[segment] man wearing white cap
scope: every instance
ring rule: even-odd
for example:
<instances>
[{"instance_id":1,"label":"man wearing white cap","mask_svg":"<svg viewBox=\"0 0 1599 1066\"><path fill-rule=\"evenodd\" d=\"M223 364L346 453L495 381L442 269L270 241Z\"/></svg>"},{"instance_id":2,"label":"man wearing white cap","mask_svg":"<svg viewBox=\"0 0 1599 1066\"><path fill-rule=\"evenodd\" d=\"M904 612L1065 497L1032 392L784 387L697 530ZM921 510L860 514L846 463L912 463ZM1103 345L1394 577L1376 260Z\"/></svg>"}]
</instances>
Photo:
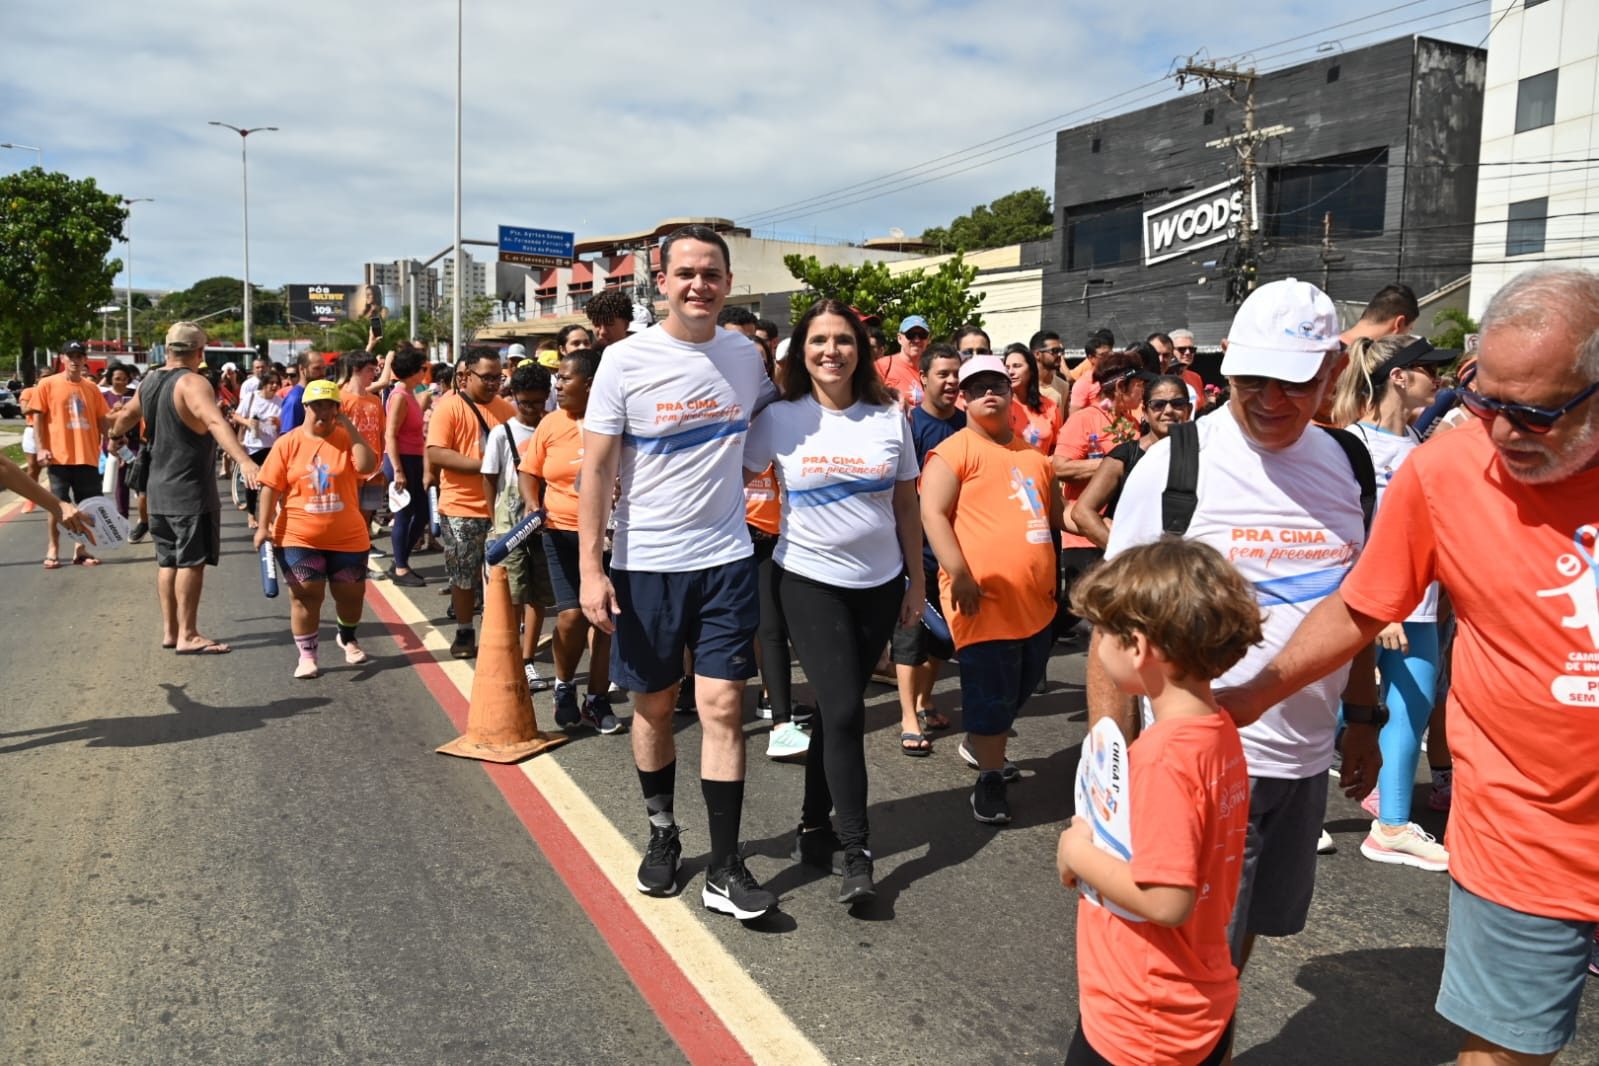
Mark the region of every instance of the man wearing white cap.
<instances>
[{"instance_id":1,"label":"man wearing white cap","mask_svg":"<svg viewBox=\"0 0 1599 1066\"><path fill-rule=\"evenodd\" d=\"M1155 444L1127 478L1105 554L1107 559L1168 533L1205 542L1227 556L1254 587L1264 618L1265 640L1216 682L1221 689L1251 678L1282 648L1306 613L1337 589L1366 540L1362 496L1371 475L1362 476L1334 434L1311 426L1339 350L1338 321L1331 299L1309 283L1288 279L1263 285L1246 299L1233 321L1222 369L1232 388L1228 407L1193 424L1196 428ZM1303 930L1313 891L1317 845L1324 814L1341 695L1346 724L1340 785L1355 799L1367 794L1376 783L1378 731L1382 723L1370 653L1365 664L1342 668L1287 695L1240 732L1251 778L1250 817L1241 884L1229 931L1234 961L1242 968L1257 935L1284 937ZM1088 682L1090 722L1112 715L1131 737L1135 706L1115 688L1097 657L1098 632L1090 649ZM1197 478L1187 459L1197 458Z\"/></svg>"}]
</instances>

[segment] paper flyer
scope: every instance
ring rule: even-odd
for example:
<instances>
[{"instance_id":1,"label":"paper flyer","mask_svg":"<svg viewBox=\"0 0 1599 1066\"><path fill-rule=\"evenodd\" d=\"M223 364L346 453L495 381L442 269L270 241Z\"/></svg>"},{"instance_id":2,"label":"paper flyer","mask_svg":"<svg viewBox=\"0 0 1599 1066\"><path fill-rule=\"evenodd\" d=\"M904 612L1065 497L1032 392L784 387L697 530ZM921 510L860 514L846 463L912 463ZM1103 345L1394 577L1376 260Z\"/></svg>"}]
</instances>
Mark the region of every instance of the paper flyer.
<instances>
[{"instance_id":1,"label":"paper flyer","mask_svg":"<svg viewBox=\"0 0 1599 1066\"><path fill-rule=\"evenodd\" d=\"M1124 860L1130 860L1133 854L1130 830L1129 789L1126 742L1118 726L1111 719L1101 719L1084 739L1076 780L1076 814L1089 820L1097 847ZM1092 904L1103 906L1126 920L1140 922L1145 920L1111 903L1101 900L1097 892L1084 882L1079 881L1079 892Z\"/></svg>"}]
</instances>

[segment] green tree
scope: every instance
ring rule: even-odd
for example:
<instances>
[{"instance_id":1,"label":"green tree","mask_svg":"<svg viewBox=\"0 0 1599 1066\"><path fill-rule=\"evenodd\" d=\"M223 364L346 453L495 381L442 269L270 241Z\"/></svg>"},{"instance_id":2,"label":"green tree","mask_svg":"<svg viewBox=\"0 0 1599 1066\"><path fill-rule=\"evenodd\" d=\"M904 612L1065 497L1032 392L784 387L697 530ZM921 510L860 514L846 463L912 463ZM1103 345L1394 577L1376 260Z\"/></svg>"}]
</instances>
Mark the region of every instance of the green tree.
<instances>
[{"instance_id":1,"label":"green tree","mask_svg":"<svg viewBox=\"0 0 1599 1066\"><path fill-rule=\"evenodd\" d=\"M1464 350L1466 335L1480 332L1478 324L1464 309L1450 308L1438 312L1434 317L1433 329L1437 332L1428 339L1437 348L1449 350Z\"/></svg>"},{"instance_id":2,"label":"green tree","mask_svg":"<svg viewBox=\"0 0 1599 1066\"><path fill-rule=\"evenodd\" d=\"M927 319L934 338L948 337L964 323L983 323L976 311L987 294L971 292L978 268L966 265L961 255L957 254L930 273L921 268L891 275L885 263L869 262L856 267L833 265L824 266L813 256L790 255L784 257L784 264L805 289L791 295L791 321L795 321L817 298L834 298L865 313L880 315L886 335L893 337L902 318L916 313Z\"/></svg>"},{"instance_id":3,"label":"green tree","mask_svg":"<svg viewBox=\"0 0 1599 1066\"><path fill-rule=\"evenodd\" d=\"M969 251L997 247L1046 238L1052 234L1052 210L1050 198L1043 189L1035 187L1004 195L985 206L975 206L969 214L957 217L946 227L933 227L923 232L922 239L942 251Z\"/></svg>"},{"instance_id":4,"label":"green tree","mask_svg":"<svg viewBox=\"0 0 1599 1066\"><path fill-rule=\"evenodd\" d=\"M462 310L462 329L464 336L461 345L452 345L452 350L458 350L471 342L479 330L489 323L493 316L494 300L487 296L468 296ZM434 344L452 341L453 320L451 299L447 295L437 306L433 314L419 317L418 330L419 336L428 336ZM362 343L364 346L365 338L363 333Z\"/></svg>"},{"instance_id":5,"label":"green tree","mask_svg":"<svg viewBox=\"0 0 1599 1066\"><path fill-rule=\"evenodd\" d=\"M93 179L71 180L67 175L35 167L0 178L0 343L17 352L20 374L29 385L35 380L34 349L86 329L89 322L99 322L93 310L113 300L112 282L123 267L120 260L107 258L114 242L121 238L128 212L117 196L101 191Z\"/></svg>"}]
</instances>

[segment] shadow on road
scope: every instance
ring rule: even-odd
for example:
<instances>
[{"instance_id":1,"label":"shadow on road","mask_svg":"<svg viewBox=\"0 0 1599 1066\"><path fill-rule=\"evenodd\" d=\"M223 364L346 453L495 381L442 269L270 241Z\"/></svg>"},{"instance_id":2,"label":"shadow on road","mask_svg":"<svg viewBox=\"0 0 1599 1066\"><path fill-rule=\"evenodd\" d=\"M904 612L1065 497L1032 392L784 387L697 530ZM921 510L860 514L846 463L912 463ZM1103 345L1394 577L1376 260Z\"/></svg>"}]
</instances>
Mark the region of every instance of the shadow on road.
<instances>
[{"instance_id":1,"label":"shadow on road","mask_svg":"<svg viewBox=\"0 0 1599 1066\"><path fill-rule=\"evenodd\" d=\"M162 683L170 709L169 713L95 718L33 729L0 733L0 740L29 738L0 746L0 755L61 743L81 742L90 747L137 747L193 740L262 728L268 720L290 717L332 703L331 697L282 698L263 705L234 707L213 707L190 699L181 685Z\"/></svg>"},{"instance_id":2,"label":"shadow on road","mask_svg":"<svg viewBox=\"0 0 1599 1066\"><path fill-rule=\"evenodd\" d=\"M1236 1055L1236 1066L1282 1066L1307 1062L1307 1049L1315 1049L1315 1061L1333 1063L1437 1063L1453 1061L1460 1045L1460 1032L1430 1009L1417 1009L1429 1006L1438 986L1443 963L1443 950L1435 947L1406 947L1357 950L1313 958L1299 969L1294 982L1317 998L1287 1021L1272 1039ZM1350 998L1350 989L1362 989L1358 998ZM1243 1011L1252 1009L1246 999L1240 1006ZM1260 1009L1270 1009L1267 1004L1254 1004Z\"/></svg>"}]
</instances>

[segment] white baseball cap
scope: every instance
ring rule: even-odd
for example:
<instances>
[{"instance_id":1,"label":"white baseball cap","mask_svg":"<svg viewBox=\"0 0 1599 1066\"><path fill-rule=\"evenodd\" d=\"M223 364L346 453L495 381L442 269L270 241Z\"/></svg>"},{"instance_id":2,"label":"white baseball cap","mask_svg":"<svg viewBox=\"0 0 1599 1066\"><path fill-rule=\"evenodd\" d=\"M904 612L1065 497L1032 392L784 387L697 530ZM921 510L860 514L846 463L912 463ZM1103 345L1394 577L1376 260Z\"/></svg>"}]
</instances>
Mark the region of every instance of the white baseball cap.
<instances>
[{"instance_id":1,"label":"white baseball cap","mask_svg":"<svg viewBox=\"0 0 1599 1066\"><path fill-rule=\"evenodd\" d=\"M774 361L779 362L783 361L788 357L791 338L783 338L777 345L775 350Z\"/></svg>"},{"instance_id":2,"label":"white baseball cap","mask_svg":"<svg viewBox=\"0 0 1599 1066\"><path fill-rule=\"evenodd\" d=\"M632 317L626 332L631 334L644 331L650 328L654 323L654 315L652 309L646 304L638 303L634 305Z\"/></svg>"},{"instance_id":3,"label":"white baseball cap","mask_svg":"<svg viewBox=\"0 0 1599 1066\"><path fill-rule=\"evenodd\" d=\"M515 343L509 346L506 355L507 360L512 361L526 357L526 349L524 345L520 343Z\"/></svg>"},{"instance_id":4,"label":"white baseball cap","mask_svg":"<svg viewBox=\"0 0 1599 1066\"><path fill-rule=\"evenodd\" d=\"M1238 309L1228 334L1226 351L1220 369L1223 376L1262 376L1295 383L1311 380L1321 368L1327 354L1340 348L1340 332L1336 310L1330 298L1313 284L1289 278L1263 285L1250 294Z\"/></svg>"}]
</instances>

